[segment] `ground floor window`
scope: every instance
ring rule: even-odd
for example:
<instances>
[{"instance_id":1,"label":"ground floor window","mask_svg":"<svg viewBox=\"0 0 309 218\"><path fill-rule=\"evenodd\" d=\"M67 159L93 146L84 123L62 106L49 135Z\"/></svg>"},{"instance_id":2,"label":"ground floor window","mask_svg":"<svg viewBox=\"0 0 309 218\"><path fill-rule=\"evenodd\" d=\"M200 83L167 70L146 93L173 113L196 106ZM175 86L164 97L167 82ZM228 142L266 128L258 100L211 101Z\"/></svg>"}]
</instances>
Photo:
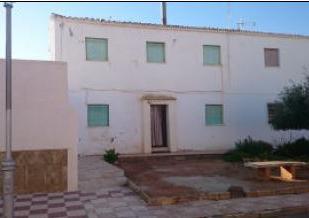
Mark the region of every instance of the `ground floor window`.
<instances>
[{"instance_id":1,"label":"ground floor window","mask_svg":"<svg viewBox=\"0 0 309 218\"><path fill-rule=\"evenodd\" d=\"M102 127L109 126L109 105L105 104L89 104L87 108L87 114L88 126L91 127Z\"/></svg>"},{"instance_id":2,"label":"ground floor window","mask_svg":"<svg viewBox=\"0 0 309 218\"><path fill-rule=\"evenodd\" d=\"M222 125L223 123L223 105L219 104L206 104L205 109L205 119L206 125Z\"/></svg>"}]
</instances>

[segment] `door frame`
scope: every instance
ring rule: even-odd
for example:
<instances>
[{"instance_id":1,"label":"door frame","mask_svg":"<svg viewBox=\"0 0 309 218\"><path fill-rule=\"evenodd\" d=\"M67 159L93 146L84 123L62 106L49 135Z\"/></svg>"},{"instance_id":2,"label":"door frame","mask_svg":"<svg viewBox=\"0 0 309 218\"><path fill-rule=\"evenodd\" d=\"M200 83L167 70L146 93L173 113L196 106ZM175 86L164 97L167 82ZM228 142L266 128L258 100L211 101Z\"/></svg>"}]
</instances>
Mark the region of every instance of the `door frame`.
<instances>
[{"instance_id":1,"label":"door frame","mask_svg":"<svg viewBox=\"0 0 309 218\"><path fill-rule=\"evenodd\" d=\"M151 105L166 105L166 114L167 118L166 122L167 132L167 145L168 151L173 152L177 151L176 132L176 117L175 112L176 102L174 97L166 99L159 98L157 99L153 98L149 99L144 97L142 98L143 116L143 123L142 127L143 133L143 152L146 153L152 153L151 130Z\"/></svg>"}]
</instances>

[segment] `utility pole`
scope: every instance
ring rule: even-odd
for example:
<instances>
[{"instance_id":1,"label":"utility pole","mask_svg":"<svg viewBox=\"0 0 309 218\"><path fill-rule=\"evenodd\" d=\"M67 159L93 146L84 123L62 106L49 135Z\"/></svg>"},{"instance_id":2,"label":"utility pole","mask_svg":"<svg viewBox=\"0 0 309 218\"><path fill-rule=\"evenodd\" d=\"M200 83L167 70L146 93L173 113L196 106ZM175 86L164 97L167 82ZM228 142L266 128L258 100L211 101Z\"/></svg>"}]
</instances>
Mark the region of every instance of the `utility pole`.
<instances>
[{"instance_id":1,"label":"utility pole","mask_svg":"<svg viewBox=\"0 0 309 218\"><path fill-rule=\"evenodd\" d=\"M167 25L167 16L166 9L167 5L166 7L166 2L164 1L162 2L161 3L161 20L162 18L161 24L163 25Z\"/></svg>"},{"instance_id":2,"label":"utility pole","mask_svg":"<svg viewBox=\"0 0 309 218\"><path fill-rule=\"evenodd\" d=\"M5 138L6 150L5 157L2 163L3 179L3 191L4 207L3 205L4 213L4 218L13 218L14 214L14 179L15 163L12 157L12 65L11 46L12 42L11 41L11 11L13 7L13 3L9 2L5 2L4 6L6 9L6 72L5 76L6 82L6 102L5 121L6 131Z\"/></svg>"}]
</instances>

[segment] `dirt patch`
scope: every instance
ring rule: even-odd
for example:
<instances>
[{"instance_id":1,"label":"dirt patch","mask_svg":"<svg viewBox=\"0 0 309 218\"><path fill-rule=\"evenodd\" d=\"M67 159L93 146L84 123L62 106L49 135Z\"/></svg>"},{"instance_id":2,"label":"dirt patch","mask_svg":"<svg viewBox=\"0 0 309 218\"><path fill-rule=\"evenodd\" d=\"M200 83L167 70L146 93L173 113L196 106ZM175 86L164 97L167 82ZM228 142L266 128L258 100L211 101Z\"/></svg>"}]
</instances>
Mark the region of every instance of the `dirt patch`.
<instances>
[{"instance_id":1,"label":"dirt patch","mask_svg":"<svg viewBox=\"0 0 309 218\"><path fill-rule=\"evenodd\" d=\"M192 200L201 199L201 196L214 192L227 192L230 186L240 186L248 192L253 191L274 190L292 187L309 186L309 182L298 182L262 181L258 181L254 170L246 168L241 164L227 163L220 159L192 159L150 158L131 158L120 159L118 166L125 170L126 176L138 186L149 196L152 198L172 197L181 199L185 196ZM303 179L309 179L309 173L307 168L298 170L298 178ZM274 174L280 173L275 171Z\"/></svg>"},{"instance_id":2,"label":"dirt patch","mask_svg":"<svg viewBox=\"0 0 309 218\"><path fill-rule=\"evenodd\" d=\"M200 192L225 192L232 186L242 187L244 191L249 191L247 187L250 187L250 183L249 181L245 181L235 178L223 176L192 176L188 177L180 176L174 176L172 177L167 177L163 178L165 182L166 181L174 185L179 186L189 187L199 191Z\"/></svg>"}]
</instances>

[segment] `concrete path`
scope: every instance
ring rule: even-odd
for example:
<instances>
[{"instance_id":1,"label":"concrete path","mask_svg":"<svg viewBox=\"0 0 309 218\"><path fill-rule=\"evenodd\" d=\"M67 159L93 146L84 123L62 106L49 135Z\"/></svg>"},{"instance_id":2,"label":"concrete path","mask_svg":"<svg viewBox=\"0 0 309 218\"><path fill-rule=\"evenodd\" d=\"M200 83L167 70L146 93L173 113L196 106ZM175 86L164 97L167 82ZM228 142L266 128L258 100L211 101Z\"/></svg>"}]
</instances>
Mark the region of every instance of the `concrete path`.
<instances>
[{"instance_id":1,"label":"concrete path","mask_svg":"<svg viewBox=\"0 0 309 218\"><path fill-rule=\"evenodd\" d=\"M124 171L121 169L102 160L102 156L86 156L82 157L79 157L78 167L79 179L79 190L86 192L94 192L103 188L122 186L127 183L127 179L124 175Z\"/></svg>"},{"instance_id":2,"label":"concrete path","mask_svg":"<svg viewBox=\"0 0 309 218\"><path fill-rule=\"evenodd\" d=\"M116 218L124 217L128 218L133 217L144 218L142 217L152 218L173 217L178 218L193 217L229 217L240 217L244 218L273 217L295 218L298 217L309 217L309 194L277 196L254 198L248 198L228 200L218 201L199 201L182 204L167 206L161 206L157 207L153 206L148 206L136 195L132 193L125 187L120 187L113 190L111 195L103 199L99 199L91 200L85 203L85 209L89 218ZM101 190L99 193L103 194L108 192L108 190ZM271 214L275 216L268 216Z\"/></svg>"}]
</instances>

